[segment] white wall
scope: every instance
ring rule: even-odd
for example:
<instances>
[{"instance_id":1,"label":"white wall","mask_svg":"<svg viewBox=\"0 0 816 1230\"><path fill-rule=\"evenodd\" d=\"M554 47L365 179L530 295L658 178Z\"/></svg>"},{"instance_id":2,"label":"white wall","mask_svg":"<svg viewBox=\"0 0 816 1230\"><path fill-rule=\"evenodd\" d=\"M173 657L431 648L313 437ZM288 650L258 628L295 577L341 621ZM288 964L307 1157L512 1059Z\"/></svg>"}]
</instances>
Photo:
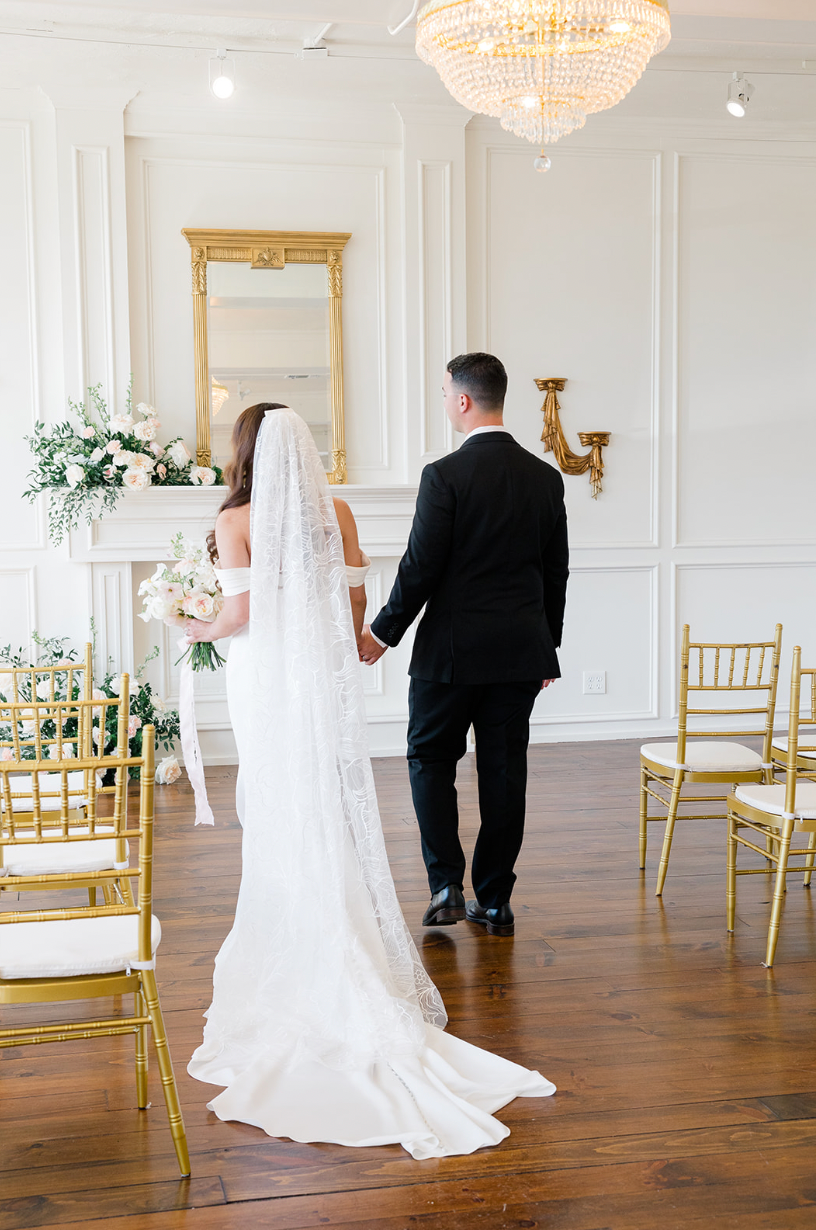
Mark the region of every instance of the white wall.
<instances>
[{"instance_id":1,"label":"white wall","mask_svg":"<svg viewBox=\"0 0 816 1230\"><path fill-rule=\"evenodd\" d=\"M251 227L347 230L344 311L349 496L374 565L368 586L372 613L386 597L409 529L413 492L423 465L453 445L437 392L445 359L468 348L492 348L511 372L508 423L521 442L540 455L541 403L534 377L566 376L561 419L574 450L579 430L610 430L603 494L593 502L586 477L565 479L574 554L560 682L541 697L535 714L534 739L580 739L668 733L672 727L679 624L706 638L769 636L777 619L785 623L785 664L795 641L815 661L816 511L811 475L815 443L816 140L792 118L773 127L709 126L702 131L693 106L670 123L602 116L555 149L549 174L534 173L531 148L438 99L391 102L361 96L253 112L197 110L165 86L161 96L147 88L0 91L0 237L6 294L0 300L0 410L8 481L2 485L0 644L22 641L31 627L83 641L92 611L100 624L100 654L132 667L144 646L133 637L132 600L141 569L179 524L178 505L127 503L127 513L55 550L46 546L42 511L20 503L27 460L19 439L35 419L56 420L90 380L120 400L132 369L136 396L158 405L166 433L195 438L189 252L181 227ZM408 643L365 674L373 749L396 754L404 748ZM202 706L205 753L214 761L233 756L220 680L211 680ZM647 88L694 95L694 75L673 72ZM607 671L607 695L583 696L584 670ZM212 510L197 494L186 520L202 527ZM174 677L166 662L155 678L173 693Z\"/></svg>"}]
</instances>

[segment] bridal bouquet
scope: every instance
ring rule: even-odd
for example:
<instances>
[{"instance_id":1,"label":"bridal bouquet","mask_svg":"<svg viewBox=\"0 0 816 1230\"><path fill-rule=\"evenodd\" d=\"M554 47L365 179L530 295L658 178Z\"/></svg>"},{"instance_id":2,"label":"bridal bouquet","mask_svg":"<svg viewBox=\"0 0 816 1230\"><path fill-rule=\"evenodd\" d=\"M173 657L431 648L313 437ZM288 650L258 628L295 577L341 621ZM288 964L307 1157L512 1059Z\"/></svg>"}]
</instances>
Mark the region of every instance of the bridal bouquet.
<instances>
[{"instance_id":1,"label":"bridal bouquet","mask_svg":"<svg viewBox=\"0 0 816 1230\"><path fill-rule=\"evenodd\" d=\"M70 420L48 426L37 422L33 436L26 437L36 462L29 476L30 488L24 495L32 501L43 491L49 492L49 535L56 545L76 526L83 512L88 523L113 508L124 490L141 491L151 486L212 485L221 481L221 469L198 466L180 436L163 446L155 439L161 426L154 408L142 402L133 411L129 387L123 415L109 412L98 385L87 390L94 414L84 403L69 402Z\"/></svg>"},{"instance_id":2,"label":"bridal bouquet","mask_svg":"<svg viewBox=\"0 0 816 1230\"><path fill-rule=\"evenodd\" d=\"M141 583L138 593L143 597L143 610L138 616L143 620L158 619L170 626L183 627L187 619L196 619L206 622L214 622L223 604L223 597L212 565L204 547L191 542L178 533L171 541L171 562L158 564L152 576ZM195 642L179 661L187 660L194 671L215 670L224 664L224 660L217 652L212 642Z\"/></svg>"}]
</instances>

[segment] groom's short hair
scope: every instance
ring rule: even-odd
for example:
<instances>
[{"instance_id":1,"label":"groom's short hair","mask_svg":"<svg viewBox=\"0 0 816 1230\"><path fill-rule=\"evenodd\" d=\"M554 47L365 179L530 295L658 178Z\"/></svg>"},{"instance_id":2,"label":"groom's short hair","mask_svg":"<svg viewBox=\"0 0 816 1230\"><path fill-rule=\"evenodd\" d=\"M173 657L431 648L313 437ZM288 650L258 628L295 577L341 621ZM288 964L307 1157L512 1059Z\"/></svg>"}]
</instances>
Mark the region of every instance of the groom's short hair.
<instances>
[{"instance_id":1,"label":"groom's short hair","mask_svg":"<svg viewBox=\"0 0 816 1230\"><path fill-rule=\"evenodd\" d=\"M457 356L448 362L447 368L457 389L471 397L479 406L495 410L501 409L504 403L508 380L504 366L498 358L488 353L475 352Z\"/></svg>"}]
</instances>

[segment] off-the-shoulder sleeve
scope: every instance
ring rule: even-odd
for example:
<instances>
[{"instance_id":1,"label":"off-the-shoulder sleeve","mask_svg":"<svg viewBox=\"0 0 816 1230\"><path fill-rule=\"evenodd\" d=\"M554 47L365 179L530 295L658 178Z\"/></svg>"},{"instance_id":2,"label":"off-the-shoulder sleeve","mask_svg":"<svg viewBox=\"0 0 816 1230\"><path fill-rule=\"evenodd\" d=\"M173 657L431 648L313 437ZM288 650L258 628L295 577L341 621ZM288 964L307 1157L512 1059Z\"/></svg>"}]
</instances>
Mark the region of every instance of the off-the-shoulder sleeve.
<instances>
[{"instance_id":1,"label":"off-the-shoulder sleeve","mask_svg":"<svg viewBox=\"0 0 816 1230\"><path fill-rule=\"evenodd\" d=\"M249 567L244 568L222 569L214 569L224 597L235 596L250 590L250 575L251 571Z\"/></svg>"},{"instance_id":2,"label":"off-the-shoulder sleeve","mask_svg":"<svg viewBox=\"0 0 816 1230\"><path fill-rule=\"evenodd\" d=\"M349 588L355 588L363 585L372 563L365 553L361 552L363 561L363 565L359 567L352 567L346 564L346 570Z\"/></svg>"}]
</instances>

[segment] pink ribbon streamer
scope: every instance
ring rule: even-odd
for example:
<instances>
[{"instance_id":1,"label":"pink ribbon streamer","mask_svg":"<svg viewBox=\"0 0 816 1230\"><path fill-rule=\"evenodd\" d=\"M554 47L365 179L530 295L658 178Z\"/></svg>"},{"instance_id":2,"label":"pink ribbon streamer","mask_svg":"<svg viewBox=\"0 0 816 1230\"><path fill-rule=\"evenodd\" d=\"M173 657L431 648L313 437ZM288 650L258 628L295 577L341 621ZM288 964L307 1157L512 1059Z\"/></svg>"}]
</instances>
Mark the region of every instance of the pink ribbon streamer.
<instances>
[{"instance_id":1,"label":"pink ribbon streamer","mask_svg":"<svg viewBox=\"0 0 816 1230\"><path fill-rule=\"evenodd\" d=\"M180 678L179 702L180 727L182 751L187 774L194 791L196 811L195 818L195 825L214 825L214 818L207 796L203 764L196 726L194 696L194 680L192 668L189 661L185 660L182 666ZM190 649L187 641L183 640L179 642L179 648Z\"/></svg>"}]
</instances>

